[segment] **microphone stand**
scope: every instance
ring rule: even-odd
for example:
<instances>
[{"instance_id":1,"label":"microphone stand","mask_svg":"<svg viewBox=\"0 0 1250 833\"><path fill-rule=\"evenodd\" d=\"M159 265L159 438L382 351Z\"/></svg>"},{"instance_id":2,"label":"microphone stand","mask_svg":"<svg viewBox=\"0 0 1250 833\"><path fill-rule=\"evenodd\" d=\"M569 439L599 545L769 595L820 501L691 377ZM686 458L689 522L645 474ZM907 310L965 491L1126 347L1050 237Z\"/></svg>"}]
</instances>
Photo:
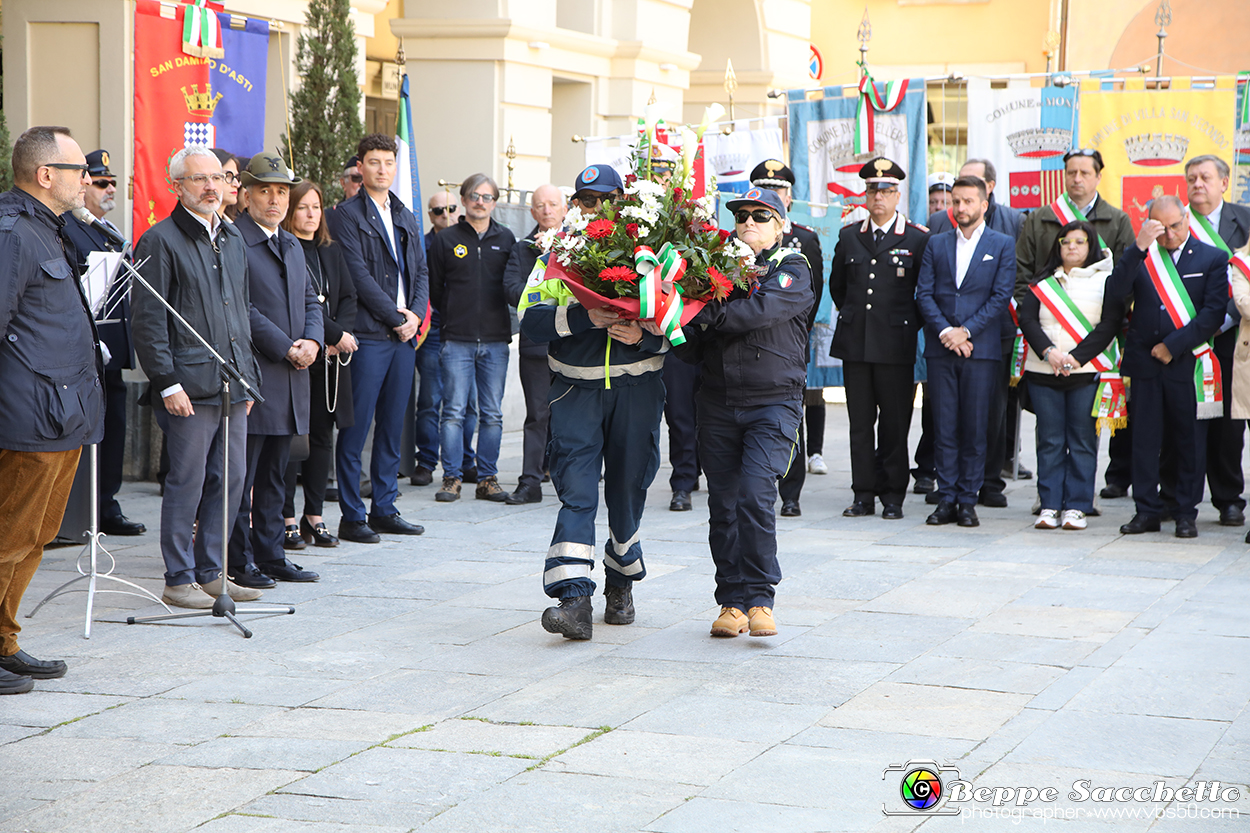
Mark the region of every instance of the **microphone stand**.
<instances>
[{"instance_id":1,"label":"microphone stand","mask_svg":"<svg viewBox=\"0 0 1250 833\"><path fill-rule=\"evenodd\" d=\"M254 634L237 619L235 615L256 614L295 614L295 607L288 605L269 607L237 607L227 592L227 550L230 531L229 461L229 430L231 398L230 390L231 382L237 382L255 402L264 402L260 392L248 383L239 372L220 355L207 340L178 313L135 268L123 258L122 265L133 283L137 282L165 307L168 313L207 350L217 364L222 384L221 414L222 460L222 536L220 560L221 574L221 591L211 610L176 613L142 617L127 617L126 624L147 623L210 616L225 619L239 629L245 638L251 638Z\"/></svg>"}]
</instances>

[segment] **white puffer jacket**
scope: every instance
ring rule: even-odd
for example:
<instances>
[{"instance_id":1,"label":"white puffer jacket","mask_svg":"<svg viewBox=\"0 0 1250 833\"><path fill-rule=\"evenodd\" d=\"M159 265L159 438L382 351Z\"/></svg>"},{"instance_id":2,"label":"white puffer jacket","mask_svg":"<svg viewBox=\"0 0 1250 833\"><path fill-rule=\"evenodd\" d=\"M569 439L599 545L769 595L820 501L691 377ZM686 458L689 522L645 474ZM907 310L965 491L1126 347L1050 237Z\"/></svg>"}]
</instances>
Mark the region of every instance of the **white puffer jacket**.
<instances>
[{"instance_id":1,"label":"white puffer jacket","mask_svg":"<svg viewBox=\"0 0 1250 833\"><path fill-rule=\"evenodd\" d=\"M1075 268L1065 275L1061 266L1053 274L1091 325L1095 328L1101 319L1105 284L1113 268L1113 260L1109 252L1105 258L1090 266ZM1069 353L1078 343L1069 335L1046 305L1041 303L1039 313L1039 324L1058 350ZM1050 375L1054 372L1049 363L1041 359L1036 351L1029 348L1024 370ZM1098 372L1091 364L1085 363L1071 373L1094 373Z\"/></svg>"}]
</instances>

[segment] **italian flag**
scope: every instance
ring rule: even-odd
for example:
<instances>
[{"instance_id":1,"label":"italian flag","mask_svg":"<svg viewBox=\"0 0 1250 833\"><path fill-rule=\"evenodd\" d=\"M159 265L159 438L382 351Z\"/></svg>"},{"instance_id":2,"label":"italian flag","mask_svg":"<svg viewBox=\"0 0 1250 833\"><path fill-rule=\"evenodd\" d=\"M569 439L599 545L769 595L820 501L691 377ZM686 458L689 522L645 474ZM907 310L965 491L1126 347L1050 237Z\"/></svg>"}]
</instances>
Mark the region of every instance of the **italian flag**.
<instances>
[{"instance_id":1,"label":"italian flag","mask_svg":"<svg viewBox=\"0 0 1250 833\"><path fill-rule=\"evenodd\" d=\"M419 235L418 244L424 253L425 247L423 224L423 202L419 180L416 153L411 131L412 120L409 93L409 78L405 72L402 81L396 141L398 148L396 164L396 174L391 191L415 217ZM413 310L423 317L415 340L418 348L429 334L431 308L428 301L425 312Z\"/></svg>"}]
</instances>

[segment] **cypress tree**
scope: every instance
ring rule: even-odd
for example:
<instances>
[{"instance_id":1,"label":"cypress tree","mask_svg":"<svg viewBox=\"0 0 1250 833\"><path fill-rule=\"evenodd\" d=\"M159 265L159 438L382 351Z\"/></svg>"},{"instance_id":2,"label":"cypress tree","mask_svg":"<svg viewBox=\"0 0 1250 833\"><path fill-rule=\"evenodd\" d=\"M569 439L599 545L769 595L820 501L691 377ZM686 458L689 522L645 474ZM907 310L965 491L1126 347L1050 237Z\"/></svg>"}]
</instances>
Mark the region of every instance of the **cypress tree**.
<instances>
[{"instance_id":1,"label":"cypress tree","mask_svg":"<svg viewBox=\"0 0 1250 833\"><path fill-rule=\"evenodd\" d=\"M356 73L356 45L354 27L350 21L350 0L310 0L304 29L298 39L296 65L302 84L290 97L290 148L294 158L290 163L299 176L312 179L322 185L327 208L342 198L339 176L346 160L353 152L364 129L358 114L361 94Z\"/></svg>"},{"instance_id":2,"label":"cypress tree","mask_svg":"<svg viewBox=\"0 0 1250 833\"><path fill-rule=\"evenodd\" d=\"M0 93L0 190L9 190L13 185L13 177L11 165L12 151L12 143L3 107L2 93ZM0 69L0 90L2 90L2 69ZM0 44L2 44L2 38L0 38Z\"/></svg>"}]
</instances>

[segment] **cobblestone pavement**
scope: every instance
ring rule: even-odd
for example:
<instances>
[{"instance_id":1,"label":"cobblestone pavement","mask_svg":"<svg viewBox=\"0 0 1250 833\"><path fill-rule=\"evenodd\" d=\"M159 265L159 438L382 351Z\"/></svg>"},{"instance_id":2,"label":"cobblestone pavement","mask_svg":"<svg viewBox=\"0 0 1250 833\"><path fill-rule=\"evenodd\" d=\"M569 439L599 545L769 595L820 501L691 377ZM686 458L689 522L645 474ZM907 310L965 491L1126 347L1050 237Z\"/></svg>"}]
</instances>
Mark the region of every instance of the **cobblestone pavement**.
<instances>
[{"instance_id":1,"label":"cobblestone pavement","mask_svg":"<svg viewBox=\"0 0 1250 833\"><path fill-rule=\"evenodd\" d=\"M715 614L703 492L690 513L668 512L667 466L654 484L642 529L649 577L636 588L637 623L626 627L604 626L599 595L593 642L569 642L541 630L541 568L557 505L548 483L541 505L510 507L469 499L438 505L431 487L402 486L401 512L428 527L422 538L299 552L294 560L323 576L315 585L282 584L263 600L296 604L296 615L244 617L256 636L248 641L222 620L127 626L125 616L159 609L127 596L100 596L91 639L83 639L84 593L61 595L24 624L23 646L37 657L66 657L71 672L29 694L0 698L0 831L204 831L208 833L388 833L392 831L794 831L1093 830L1250 830L1250 561L1241 529L1220 528L1209 505L1201 510L1198 540L1178 541L1170 531L1125 539L1116 530L1133 513L1130 499L1106 501L1086 532L1032 530L1033 481L1009 483L1010 508L981 510L980 528L926 527L923 500L909 495L903 521L841 518L850 499L845 408L831 404L825 448L830 475L808 477L801 518L779 518L782 567L776 638L712 640L707 631ZM962 818L883 815L904 809L902 778L926 758L953 799L966 798L967 786L996 788L944 807L963 809ZM159 592L162 570L155 531L136 539L109 539L119 574ZM72 575L77 547L49 550L23 605L23 613ZM128 515L156 529L160 509L155 484L127 484L122 501ZM520 433L508 433L500 468L509 478L519 469ZM1168 791L1218 780L1215 801ZM925 775L908 787L923 804Z\"/></svg>"}]
</instances>

